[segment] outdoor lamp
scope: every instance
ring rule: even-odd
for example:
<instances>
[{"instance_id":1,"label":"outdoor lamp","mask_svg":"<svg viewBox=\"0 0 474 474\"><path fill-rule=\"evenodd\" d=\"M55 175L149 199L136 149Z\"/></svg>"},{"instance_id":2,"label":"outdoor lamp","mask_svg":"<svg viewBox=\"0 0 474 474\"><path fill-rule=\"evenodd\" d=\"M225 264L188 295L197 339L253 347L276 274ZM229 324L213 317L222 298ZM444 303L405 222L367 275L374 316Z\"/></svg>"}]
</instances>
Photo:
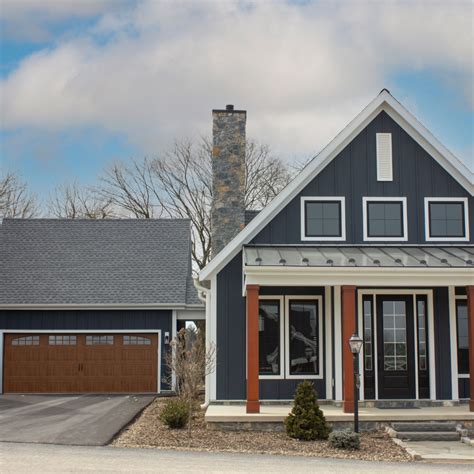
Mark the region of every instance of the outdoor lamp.
<instances>
[{"instance_id":1,"label":"outdoor lamp","mask_svg":"<svg viewBox=\"0 0 474 474\"><path fill-rule=\"evenodd\" d=\"M363 341L361 337L357 334L354 333L350 338L349 340L349 344L351 351L353 354L357 354L360 352L363 345Z\"/></svg>"},{"instance_id":2,"label":"outdoor lamp","mask_svg":"<svg viewBox=\"0 0 474 474\"><path fill-rule=\"evenodd\" d=\"M359 368L358 357L363 345L363 340L358 334L354 333L350 338L348 342L353 356L354 383L354 432L359 433L358 401L360 382L358 370Z\"/></svg>"}]
</instances>

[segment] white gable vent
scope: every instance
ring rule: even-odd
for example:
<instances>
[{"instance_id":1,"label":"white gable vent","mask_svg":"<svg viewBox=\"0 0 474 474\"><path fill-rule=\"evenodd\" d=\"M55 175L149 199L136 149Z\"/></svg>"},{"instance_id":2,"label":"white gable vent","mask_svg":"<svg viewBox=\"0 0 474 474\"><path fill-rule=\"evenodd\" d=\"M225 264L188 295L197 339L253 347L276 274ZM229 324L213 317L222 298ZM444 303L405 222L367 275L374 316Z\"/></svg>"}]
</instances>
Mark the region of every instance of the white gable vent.
<instances>
[{"instance_id":1,"label":"white gable vent","mask_svg":"<svg viewBox=\"0 0 474 474\"><path fill-rule=\"evenodd\" d=\"M393 181L392 151L392 133L377 133L376 136L377 169L377 181Z\"/></svg>"}]
</instances>

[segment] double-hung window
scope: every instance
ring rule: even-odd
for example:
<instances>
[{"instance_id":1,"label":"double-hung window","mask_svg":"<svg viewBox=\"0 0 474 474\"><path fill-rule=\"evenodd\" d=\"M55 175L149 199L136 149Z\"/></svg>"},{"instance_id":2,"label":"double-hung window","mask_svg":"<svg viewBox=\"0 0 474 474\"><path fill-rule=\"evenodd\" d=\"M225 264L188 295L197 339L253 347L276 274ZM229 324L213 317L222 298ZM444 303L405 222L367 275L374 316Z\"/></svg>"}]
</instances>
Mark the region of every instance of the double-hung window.
<instances>
[{"instance_id":1,"label":"double-hung window","mask_svg":"<svg viewBox=\"0 0 474 474\"><path fill-rule=\"evenodd\" d=\"M259 303L259 373L261 379L272 378L322 378L322 296L261 296Z\"/></svg>"},{"instance_id":2,"label":"double-hung window","mask_svg":"<svg viewBox=\"0 0 474 474\"><path fill-rule=\"evenodd\" d=\"M345 197L301 197L301 239L304 241L340 241L345 240Z\"/></svg>"},{"instance_id":3,"label":"double-hung window","mask_svg":"<svg viewBox=\"0 0 474 474\"><path fill-rule=\"evenodd\" d=\"M363 197L363 219L364 241L406 241L408 238L407 223L407 202L405 197Z\"/></svg>"},{"instance_id":4,"label":"double-hung window","mask_svg":"<svg viewBox=\"0 0 474 474\"><path fill-rule=\"evenodd\" d=\"M425 198L425 235L426 241L469 241L469 223L468 202L467 198Z\"/></svg>"}]
</instances>

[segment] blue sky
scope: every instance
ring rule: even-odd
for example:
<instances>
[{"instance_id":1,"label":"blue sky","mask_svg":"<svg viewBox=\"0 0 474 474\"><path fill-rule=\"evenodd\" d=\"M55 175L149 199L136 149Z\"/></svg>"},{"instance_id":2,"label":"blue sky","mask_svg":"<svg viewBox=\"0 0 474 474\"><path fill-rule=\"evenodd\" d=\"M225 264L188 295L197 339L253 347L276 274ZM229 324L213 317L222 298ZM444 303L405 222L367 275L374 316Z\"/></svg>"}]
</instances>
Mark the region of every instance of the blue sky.
<instances>
[{"instance_id":1,"label":"blue sky","mask_svg":"<svg viewBox=\"0 0 474 474\"><path fill-rule=\"evenodd\" d=\"M472 169L474 165L473 65L468 61L472 56L472 3L460 1L447 5L425 1L384 4L369 2L178 2L90 0L79 2L53 0L13 2L6 0L0 21L1 47L0 91L2 95L0 146L2 170L17 171L43 200L62 182L95 183L104 168L114 161L162 154L175 140L210 135L210 110L230 102L249 111L248 135L270 145L274 153L289 161L302 160L316 153L382 89L386 87L456 155Z\"/></svg>"}]
</instances>

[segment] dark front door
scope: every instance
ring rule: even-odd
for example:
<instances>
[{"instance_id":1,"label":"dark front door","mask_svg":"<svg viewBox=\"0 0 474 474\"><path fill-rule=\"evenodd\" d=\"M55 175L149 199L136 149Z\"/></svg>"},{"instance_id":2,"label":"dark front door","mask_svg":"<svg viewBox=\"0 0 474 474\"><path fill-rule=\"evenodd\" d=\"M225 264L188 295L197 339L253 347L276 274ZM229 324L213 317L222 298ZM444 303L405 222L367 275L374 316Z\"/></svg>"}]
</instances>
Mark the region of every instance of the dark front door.
<instances>
[{"instance_id":1,"label":"dark front door","mask_svg":"<svg viewBox=\"0 0 474 474\"><path fill-rule=\"evenodd\" d=\"M413 296L377 296L377 335L378 379L379 399L415 399L415 376L414 353Z\"/></svg>"}]
</instances>

